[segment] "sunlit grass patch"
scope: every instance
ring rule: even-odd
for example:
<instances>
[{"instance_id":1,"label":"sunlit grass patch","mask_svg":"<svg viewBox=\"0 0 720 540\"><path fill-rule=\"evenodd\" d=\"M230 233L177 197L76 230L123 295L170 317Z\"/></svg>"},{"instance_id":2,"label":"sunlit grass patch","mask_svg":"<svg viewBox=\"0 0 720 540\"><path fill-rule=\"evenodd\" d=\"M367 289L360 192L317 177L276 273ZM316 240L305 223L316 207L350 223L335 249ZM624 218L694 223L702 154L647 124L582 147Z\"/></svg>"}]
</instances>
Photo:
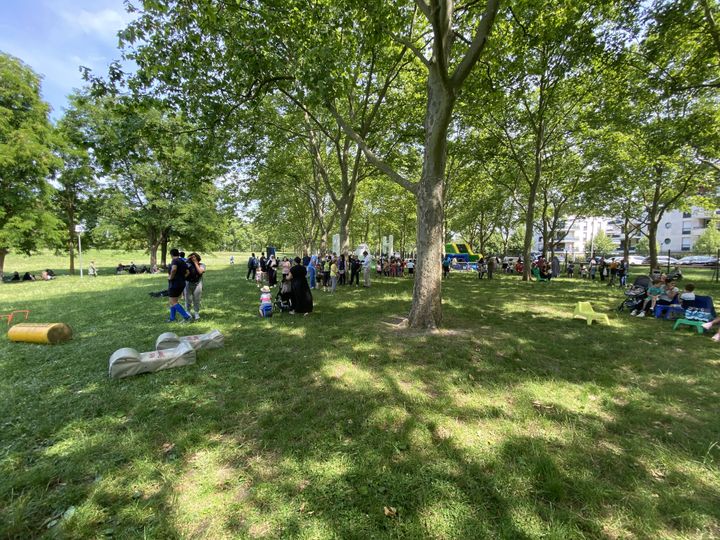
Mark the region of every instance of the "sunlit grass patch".
<instances>
[{"instance_id":1,"label":"sunlit grass patch","mask_svg":"<svg viewBox=\"0 0 720 540\"><path fill-rule=\"evenodd\" d=\"M412 288L410 279L374 279L372 289L339 287L335 295L316 294L316 309L309 318L282 314L266 320L257 318L258 288L244 279L243 265L230 266L209 256L208 288L200 322L186 327L165 324L167 301L146 294L164 287L164 276L110 276L89 280L63 276L53 282L1 286L0 309L28 307L33 322L63 320L76 330L73 341L56 347L0 342L0 536L276 538L514 538L523 537L712 538L720 528L720 445L717 428L720 348L705 336L670 330L673 323L610 313L611 325L571 320L575 302L588 299L601 312L618 306L622 291L591 282L560 280L547 286L502 276L492 282L455 274L443 283L445 327L435 332L417 332L397 324L408 312ZM226 334L224 349L200 352L196 365L117 381L107 379L107 359L115 349L128 346L147 352L160 332L199 333L216 328ZM700 289L720 297L720 288L698 274L691 277Z\"/></svg>"}]
</instances>

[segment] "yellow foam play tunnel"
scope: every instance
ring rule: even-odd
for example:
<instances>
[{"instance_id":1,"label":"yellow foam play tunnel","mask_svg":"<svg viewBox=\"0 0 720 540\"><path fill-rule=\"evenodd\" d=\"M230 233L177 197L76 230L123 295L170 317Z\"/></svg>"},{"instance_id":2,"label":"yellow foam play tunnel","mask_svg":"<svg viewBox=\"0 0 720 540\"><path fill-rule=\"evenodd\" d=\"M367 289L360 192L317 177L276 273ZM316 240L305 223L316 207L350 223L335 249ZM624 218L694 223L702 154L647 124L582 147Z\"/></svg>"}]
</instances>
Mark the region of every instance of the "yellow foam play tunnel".
<instances>
[{"instance_id":1,"label":"yellow foam play tunnel","mask_svg":"<svg viewBox=\"0 0 720 540\"><path fill-rule=\"evenodd\" d=\"M72 331L70 327L63 323L22 323L12 326L8 331L8 337L10 341L19 342L25 342L43 344L55 344L72 339Z\"/></svg>"}]
</instances>

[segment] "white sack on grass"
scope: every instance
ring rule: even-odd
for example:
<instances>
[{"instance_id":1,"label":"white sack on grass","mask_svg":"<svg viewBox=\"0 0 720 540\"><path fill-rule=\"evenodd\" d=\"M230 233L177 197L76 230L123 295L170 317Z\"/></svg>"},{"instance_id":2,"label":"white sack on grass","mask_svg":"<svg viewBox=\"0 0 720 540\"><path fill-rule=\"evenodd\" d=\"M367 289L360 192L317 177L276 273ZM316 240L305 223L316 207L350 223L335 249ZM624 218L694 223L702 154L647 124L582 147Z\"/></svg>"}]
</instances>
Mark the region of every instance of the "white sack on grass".
<instances>
[{"instance_id":1,"label":"white sack on grass","mask_svg":"<svg viewBox=\"0 0 720 540\"><path fill-rule=\"evenodd\" d=\"M156 341L156 351L165 350L177 347L181 342L190 344L194 350L214 349L223 347L224 341L224 337L220 331L215 329L208 333L204 334L179 337L174 332L167 332L160 335Z\"/></svg>"},{"instance_id":2,"label":"white sack on grass","mask_svg":"<svg viewBox=\"0 0 720 540\"><path fill-rule=\"evenodd\" d=\"M196 353L192 345L186 342L182 342L175 348L167 350L141 353L131 348L124 348L117 350L109 359L109 377L114 378L121 378L144 373L153 373L161 370L193 364L196 360Z\"/></svg>"}]
</instances>

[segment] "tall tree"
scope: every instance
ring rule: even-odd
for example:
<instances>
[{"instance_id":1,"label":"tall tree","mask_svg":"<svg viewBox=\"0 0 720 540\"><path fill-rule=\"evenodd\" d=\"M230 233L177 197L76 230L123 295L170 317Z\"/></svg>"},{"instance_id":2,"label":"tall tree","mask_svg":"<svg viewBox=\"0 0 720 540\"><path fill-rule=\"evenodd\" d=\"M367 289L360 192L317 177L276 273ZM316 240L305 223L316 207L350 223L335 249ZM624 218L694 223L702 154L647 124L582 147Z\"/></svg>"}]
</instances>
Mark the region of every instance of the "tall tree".
<instances>
[{"instance_id":1,"label":"tall tree","mask_svg":"<svg viewBox=\"0 0 720 540\"><path fill-rule=\"evenodd\" d=\"M57 186L54 198L65 226L65 242L69 255L69 270L72 275L75 271L75 226L93 215L97 209L93 195L97 185L91 159L89 154L90 142L82 112L82 101L86 98L77 94L70 97L70 105L56 127L57 152L63 163L62 168L58 169L54 179Z\"/></svg>"},{"instance_id":2,"label":"tall tree","mask_svg":"<svg viewBox=\"0 0 720 540\"><path fill-rule=\"evenodd\" d=\"M242 3L218 3L207 0L191 3L166 0L146 0L143 13L123 34L128 43L138 45L129 55L140 65L136 84L153 87L171 99L176 98L190 114L202 114L207 125L227 125L247 109L248 100L271 89L301 98L307 107L319 105L331 113L342 130L360 147L368 160L395 181L415 193L417 201L417 231L418 263L409 321L412 326L434 328L442 322L440 260L443 250L443 185L448 128L460 89L485 48L501 0L487 0L482 12L472 3L457 10L453 0L416 0L415 5L389 5L379 0L324 3L312 6L301 0L263 0L248 6ZM343 86L353 78L351 66L357 65L354 46L344 47L346 39L358 44L364 39L385 40L389 37L410 49L425 70L426 92L422 172L419 182L410 181L391 160L379 158L372 141L364 135L362 118L352 114L341 100ZM366 84L371 80L365 72L357 81ZM376 78L381 89L388 71ZM377 65L392 66L392 61L383 60ZM378 90L368 104L377 103ZM431 40L426 48L425 37Z\"/></svg>"},{"instance_id":3,"label":"tall tree","mask_svg":"<svg viewBox=\"0 0 720 540\"><path fill-rule=\"evenodd\" d=\"M0 279L3 275L5 256L12 248L28 253L46 241L57 240L60 223L52 212L51 196L53 190L47 180L52 170L60 164L53 152L52 129L48 119L49 106L40 98L40 78L20 60L0 52Z\"/></svg>"}]
</instances>

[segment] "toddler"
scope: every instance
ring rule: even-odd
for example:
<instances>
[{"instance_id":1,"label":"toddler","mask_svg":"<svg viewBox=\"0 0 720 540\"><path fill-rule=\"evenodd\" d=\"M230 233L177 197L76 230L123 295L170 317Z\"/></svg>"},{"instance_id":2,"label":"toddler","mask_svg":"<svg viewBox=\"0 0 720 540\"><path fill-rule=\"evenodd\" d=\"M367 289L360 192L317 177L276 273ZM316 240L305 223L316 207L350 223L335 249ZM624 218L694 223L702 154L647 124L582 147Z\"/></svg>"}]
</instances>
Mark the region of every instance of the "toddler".
<instances>
[{"instance_id":1,"label":"toddler","mask_svg":"<svg viewBox=\"0 0 720 540\"><path fill-rule=\"evenodd\" d=\"M260 303L259 310L259 316L265 318L272 316L272 298L269 286L263 286L261 289Z\"/></svg>"},{"instance_id":2,"label":"toddler","mask_svg":"<svg viewBox=\"0 0 720 540\"><path fill-rule=\"evenodd\" d=\"M695 290L695 284L689 283L685 286L684 291L680 296L680 301L694 301L695 299L694 288Z\"/></svg>"},{"instance_id":3,"label":"toddler","mask_svg":"<svg viewBox=\"0 0 720 540\"><path fill-rule=\"evenodd\" d=\"M634 310L629 314L632 316L644 317L649 303L652 311L660 296L664 291L663 283L657 278L653 280L653 281L647 292L648 297L644 300L642 308L638 310Z\"/></svg>"}]
</instances>

